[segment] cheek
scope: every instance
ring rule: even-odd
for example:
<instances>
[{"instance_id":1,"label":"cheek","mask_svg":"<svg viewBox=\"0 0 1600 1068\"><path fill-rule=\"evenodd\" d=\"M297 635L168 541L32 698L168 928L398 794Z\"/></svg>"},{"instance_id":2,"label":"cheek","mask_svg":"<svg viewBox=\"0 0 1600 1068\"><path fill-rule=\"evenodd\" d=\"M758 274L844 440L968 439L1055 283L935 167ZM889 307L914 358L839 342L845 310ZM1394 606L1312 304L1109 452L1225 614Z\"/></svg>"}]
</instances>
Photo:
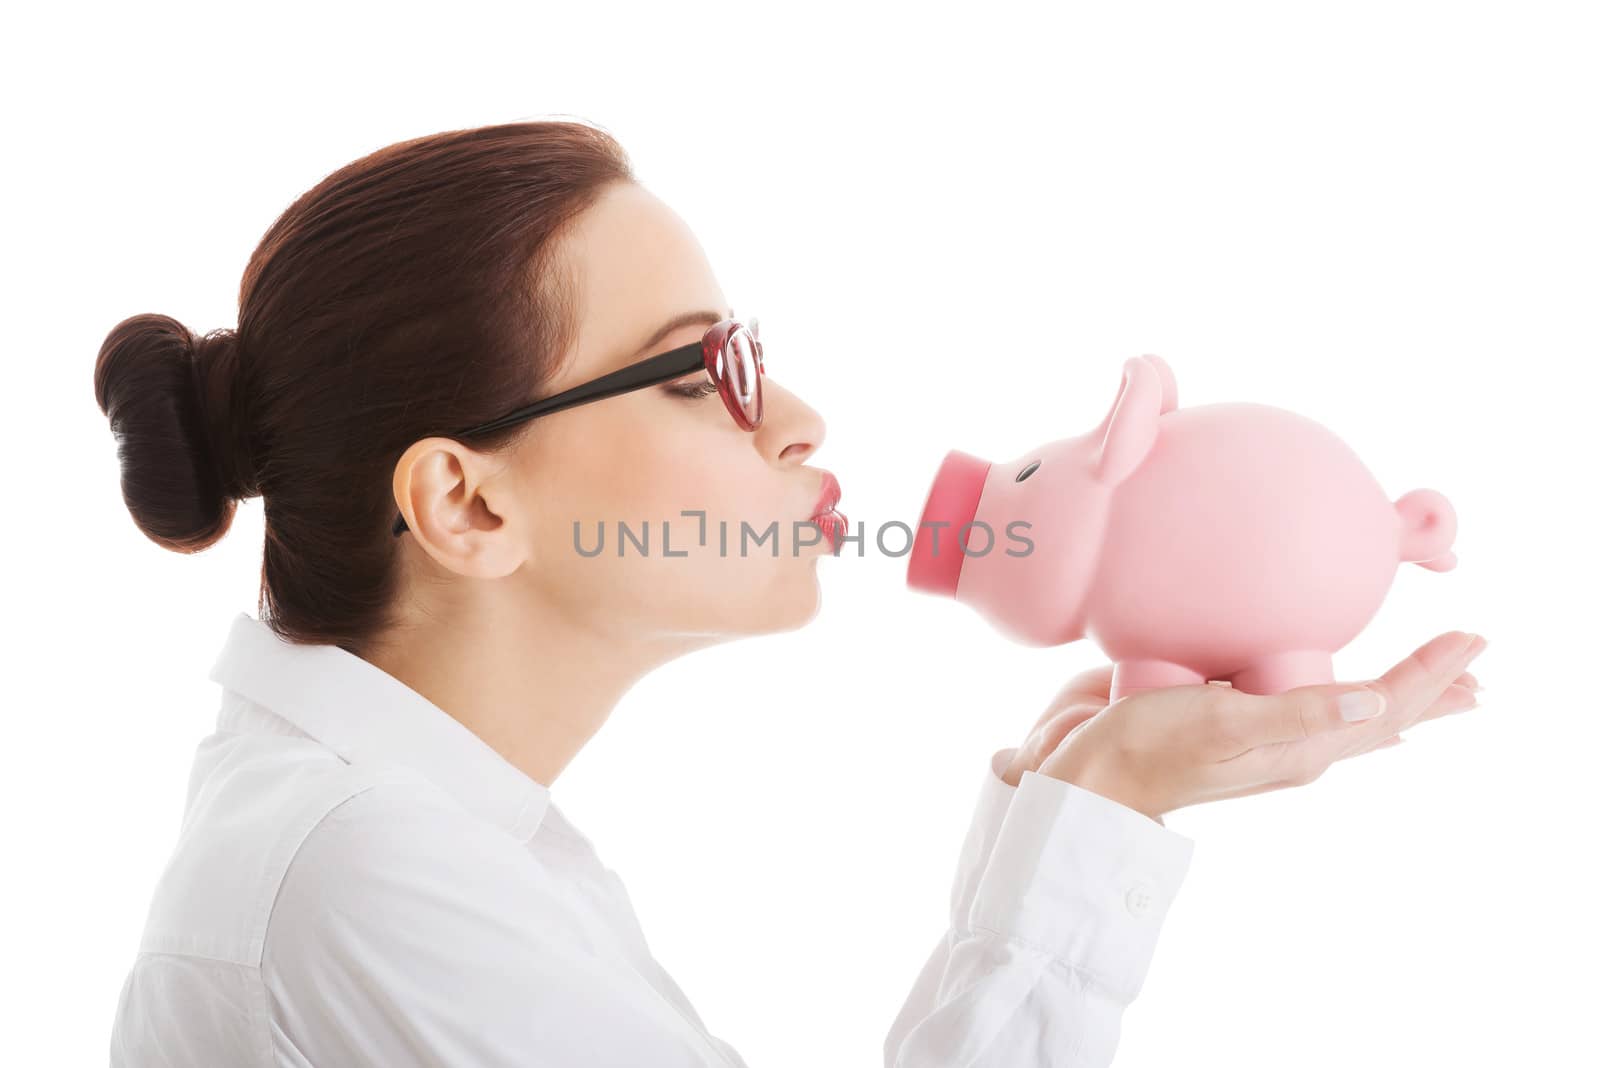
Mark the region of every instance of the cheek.
<instances>
[{"instance_id":1,"label":"cheek","mask_svg":"<svg viewBox=\"0 0 1600 1068\"><path fill-rule=\"evenodd\" d=\"M552 579L590 610L628 617L654 629L716 632L785 629L815 610L816 584L812 562L794 555L793 485L762 458L747 435L734 438L718 428L673 428L673 433L645 436L636 424L631 440L620 427L549 445L543 452L544 468L530 479L530 493L548 498L552 506L538 510L539 536L562 560ZM572 543L575 520L584 551L598 555L583 556Z\"/></svg>"},{"instance_id":2,"label":"cheek","mask_svg":"<svg viewBox=\"0 0 1600 1068\"><path fill-rule=\"evenodd\" d=\"M720 426L681 425L662 420L625 421L593 419L580 428L576 419L558 435L551 432L530 455L525 491L536 503L534 514L540 541L570 550L574 522L579 524L584 544L592 549L603 526L607 553L614 554L621 525L626 525L634 540L627 542L629 554L635 553L648 524L650 557L660 554L664 525L669 526L672 552L687 550L693 555L719 555L724 527L730 557L736 555L742 523L759 535L777 521L781 548L792 544L793 504L783 477L761 458L748 435L735 435ZM683 560L674 555L667 562L679 565Z\"/></svg>"},{"instance_id":3,"label":"cheek","mask_svg":"<svg viewBox=\"0 0 1600 1068\"><path fill-rule=\"evenodd\" d=\"M718 523L727 522L731 539L742 520L759 529L781 516L784 481L755 450L749 435L735 434L720 425L709 427L693 425L659 429L654 435L638 434L627 450L611 450L603 467L596 468L583 491L593 507L600 506L611 521L626 520L635 525L648 520L653 535L664 523L671 523L674 546L690 543L687 535L700 536L701 519L683 512L704 512L707 541L716 543Z\"/></svg>"}]
</instances>

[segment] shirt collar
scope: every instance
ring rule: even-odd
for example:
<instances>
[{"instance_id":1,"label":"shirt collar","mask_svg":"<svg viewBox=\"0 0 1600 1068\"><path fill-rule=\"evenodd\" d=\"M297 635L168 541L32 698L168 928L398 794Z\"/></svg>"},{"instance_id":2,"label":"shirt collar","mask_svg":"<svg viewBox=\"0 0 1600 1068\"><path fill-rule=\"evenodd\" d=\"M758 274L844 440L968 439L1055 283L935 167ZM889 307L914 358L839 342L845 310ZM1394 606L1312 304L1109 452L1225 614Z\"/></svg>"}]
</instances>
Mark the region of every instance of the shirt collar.
<instances>
[{"instance_id":1,"label":"shirt collar","mask_svg":"<svg viewBox=\"0 0 1600 1068\"><path fill-rule=\"evenodd\" d=\"M333 644L299 644L282 639L271 627L242 611L233 620L226 640L208 676L211 680L278 715L352 763L375 760L408 766L444 789L469 809L525 843L536 833L550 804L550 789L519 770L458 720L381 668Z\"/></svg>"}]
</instances>

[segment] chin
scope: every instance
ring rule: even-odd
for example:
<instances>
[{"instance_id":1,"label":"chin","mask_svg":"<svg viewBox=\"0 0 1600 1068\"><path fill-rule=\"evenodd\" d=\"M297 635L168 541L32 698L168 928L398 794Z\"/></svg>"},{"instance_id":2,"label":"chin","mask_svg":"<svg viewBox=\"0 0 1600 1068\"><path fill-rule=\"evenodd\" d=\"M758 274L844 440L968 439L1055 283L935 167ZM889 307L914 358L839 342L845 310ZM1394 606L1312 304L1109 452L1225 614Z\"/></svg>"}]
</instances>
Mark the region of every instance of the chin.
<instances>
[{"instance_id":1,"label":"chin","mask_svg":"<svg viewBox=\"0 0 1600 1068\"><path fill-rule=\"evenodd\" d=\"M676 620L695 634L715 635L724 640L796 630L810 623L820 612L822 592L818 571L813 558L791 561L794 565L767 572L760 583L748 583L735 595L735 585L701 587L691 609L679 598Z\"/></svg>"},{"instance_id":2,"label":"chin","mask_svg":"<svg viewBox=\"0 0 1600 1068\"><path fill-rule=\"evenodd\" d=\"M782 582L772 585L768 594L754 606L751 614L754 625L753 633L778 633L796 630L810 623L819 614L821 603L821 584L814 564L807 564L785 576Z\"/></svg>"}]
</instances>

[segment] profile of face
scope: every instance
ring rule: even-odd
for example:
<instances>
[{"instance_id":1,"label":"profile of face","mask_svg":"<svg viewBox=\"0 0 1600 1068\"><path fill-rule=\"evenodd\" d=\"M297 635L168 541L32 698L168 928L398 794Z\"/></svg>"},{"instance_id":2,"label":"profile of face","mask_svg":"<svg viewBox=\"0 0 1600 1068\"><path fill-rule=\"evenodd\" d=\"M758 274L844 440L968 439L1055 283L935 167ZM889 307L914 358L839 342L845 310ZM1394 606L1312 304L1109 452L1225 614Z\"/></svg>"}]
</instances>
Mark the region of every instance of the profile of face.
<instances>
[{"instance_id":1,"label":"profile of face","mask_svg":"<svg viewBox=\"0 0 1600 1068\"><path fill-rule=\"evenodd\" d=\"M701 369L677 379L537 417L512 449L490 456L452 439L433 436L414 443L395 467L395 491L413 503L408 570L431 592L453 576L468 580L460 595L493 600L490 611L512 616L535 609L615 638L692 646L740 636L792 629L810 621L819 607L817 559L832 552L825 534L810 522L823 489L824 471L804 465L824 440L821 416L769 376L763 377L764 418L753 433L739 427ZM549 396L652 355L700 340L709 325L732 311L698 241L681 218L641 184L615 183L575 220L558 247L558 257L572 285L575 340L541 393ZM687 313L706 313L656 338L663 326ZM508 397L507 411L527 399Z\"/></svg>"}]
</instances>

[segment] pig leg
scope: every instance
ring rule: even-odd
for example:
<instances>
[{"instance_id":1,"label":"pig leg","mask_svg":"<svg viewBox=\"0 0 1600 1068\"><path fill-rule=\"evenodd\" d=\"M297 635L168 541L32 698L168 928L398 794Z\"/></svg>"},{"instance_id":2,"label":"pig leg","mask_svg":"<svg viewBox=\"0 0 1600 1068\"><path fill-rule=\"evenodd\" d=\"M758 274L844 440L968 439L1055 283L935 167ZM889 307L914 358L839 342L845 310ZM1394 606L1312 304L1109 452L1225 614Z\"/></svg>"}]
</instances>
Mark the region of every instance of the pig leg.
<instances>
[{"instance_id":1,"label":"pig leg","mask_svg":"<svg viewBox=\"0 0 1600 1068\"><path fill-rule=\"evenodd\" d=\"M1178 664L1154 659L1118 661L1114 666L1112 684L1108 698L1113 701L1124 695L1138 690L1163 687L1202 684L1206 681L1203 674Z\"/></svg>"},{"instance_id":2,"label":"pig leg","mask_svg":"<svg viewBox=\"0 0 1600 1068\"><path fill-rule=\"evenodd\" d=\"M1295 650L1278 652L1265 655L1231 676L1230 680L1234 688L1245 692L1259 694L1274 694L1304 686L1329 684L1334 681L1330 652L1318 650Z\"/></svg>"}]
</instances>

